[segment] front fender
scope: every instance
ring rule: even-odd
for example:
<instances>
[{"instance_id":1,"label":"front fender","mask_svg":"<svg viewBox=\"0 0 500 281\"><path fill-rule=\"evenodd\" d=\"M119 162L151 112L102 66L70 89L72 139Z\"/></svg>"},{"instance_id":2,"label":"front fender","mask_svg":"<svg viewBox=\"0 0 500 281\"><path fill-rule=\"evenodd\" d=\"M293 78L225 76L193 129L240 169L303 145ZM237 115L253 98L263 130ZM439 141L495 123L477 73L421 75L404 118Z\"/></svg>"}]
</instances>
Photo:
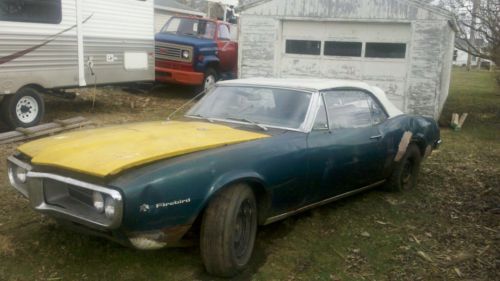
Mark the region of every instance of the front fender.
<instances>
[{"instance_id":1,"label":"front fender","mask_svg":"<svg viewBox=\"0 0 500 281\"><path fill-rule=\"evenodd\" d=\"M210 56L205 56L203 61L202 62L198 62L195 67L196 71L201 72L205 72L209 65L218 65L220 62L219 58L217 56L213 55L208 55Z\"/></svg>"},{"instance_id":2,"label":"front fender","mask_svg":"<svg viewBox=\"0 0 500 281\"><path fill-rule=\"evenodd\" d=\"M250 182L257 183L267 189L265 180L263 176L258 173L254 171L242 170L235 170L224 174L220 176L212 183L211 187L207 193L202 204L203 210L208 204L215 194L227 187L231 186L233 184L240 182Z\"/></svg>"}]
</instances>

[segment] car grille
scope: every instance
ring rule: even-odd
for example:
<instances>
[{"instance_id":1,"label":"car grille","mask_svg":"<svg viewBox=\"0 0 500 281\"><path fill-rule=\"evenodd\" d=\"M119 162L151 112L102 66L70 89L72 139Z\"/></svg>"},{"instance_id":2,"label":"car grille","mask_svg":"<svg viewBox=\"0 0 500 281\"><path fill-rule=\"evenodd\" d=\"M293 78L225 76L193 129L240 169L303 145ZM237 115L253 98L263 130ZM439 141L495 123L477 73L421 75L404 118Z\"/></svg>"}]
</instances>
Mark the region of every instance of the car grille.
<instances>
[{"instance_id":1,"label":"car grille","mask_svg":"<svg viewBox=\"0 0 500 281\"><path fill-rule=\"evenodd\" d=\"M94 208L92 207L93 203L92 196L92 191L87 190L65 183L57 181L50 179L44 179L43 181L45 201L49 204L54 205L61 207L65 209L70 209L74 208L83 209L91 213L95 212Z\"/></svg>"},{"instance_id":2,"label":"car grille","mask_svg":"<svg viewBox=\"0 0 500 281\"><path fill-rule=\"evenodd\" d=\"M156 41L155 49L156 59L159 60L167 60L183 62L191 62L193 55L193 48L190 46L180 45L162 42ZM190 55L188 59L182 58L182 51L188 51Z\"/></svg>"}]
</instances>

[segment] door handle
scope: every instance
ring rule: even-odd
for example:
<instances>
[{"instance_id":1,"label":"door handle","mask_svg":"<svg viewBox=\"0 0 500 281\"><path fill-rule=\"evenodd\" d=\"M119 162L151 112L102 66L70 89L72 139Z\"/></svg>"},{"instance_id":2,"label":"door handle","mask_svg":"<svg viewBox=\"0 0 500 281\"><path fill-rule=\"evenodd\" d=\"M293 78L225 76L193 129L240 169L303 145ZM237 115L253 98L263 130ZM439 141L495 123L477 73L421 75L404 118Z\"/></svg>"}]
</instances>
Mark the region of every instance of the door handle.
<instances>
[{"instance_id":1,"label":"door handle","mask_svg":"<svg viewBox=\"0 0 500 281\"><path fill-rule=\"evenodd\" d=\"M378 140L382 139L382 135L378 135L370 137L370 140Z\"/></svg>"}]
</instances>

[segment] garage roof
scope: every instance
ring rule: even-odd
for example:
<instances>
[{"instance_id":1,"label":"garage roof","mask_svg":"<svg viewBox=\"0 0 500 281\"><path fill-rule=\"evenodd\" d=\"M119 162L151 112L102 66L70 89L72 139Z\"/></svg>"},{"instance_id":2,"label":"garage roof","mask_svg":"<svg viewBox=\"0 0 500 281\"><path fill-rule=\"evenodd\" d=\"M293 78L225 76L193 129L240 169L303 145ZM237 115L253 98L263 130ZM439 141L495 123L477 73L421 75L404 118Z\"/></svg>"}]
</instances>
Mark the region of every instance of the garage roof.
<instances>
[{"instance_id":1,"label":"garage roof","mask_svg":"<svg viewBox=\"0 0 500 281\"><path fill-rule=\"evenodd\" d=\"M451 20L453 19L453 14L449 11L440 7L433 5L432 5L427 2L420 0L395 0L398 1L403 2L407 2L412 5L429 11L442 16ZM253 7L263 4L267 2L273 1L275 0L255 0L253 1L248 1L248 3L240 6L238 7L238 11L242 11L247 9Z\"/></svg>"}]
</instances>

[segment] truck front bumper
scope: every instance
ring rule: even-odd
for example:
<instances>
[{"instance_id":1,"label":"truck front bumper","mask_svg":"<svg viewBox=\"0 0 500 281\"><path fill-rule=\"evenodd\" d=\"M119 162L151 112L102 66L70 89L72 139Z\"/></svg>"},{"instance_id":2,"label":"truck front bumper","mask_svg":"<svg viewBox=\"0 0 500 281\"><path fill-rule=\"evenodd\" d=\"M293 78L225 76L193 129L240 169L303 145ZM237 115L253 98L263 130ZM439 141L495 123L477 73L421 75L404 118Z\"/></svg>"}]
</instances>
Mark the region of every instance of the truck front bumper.
<instances>
[{"instance_id":1,"label":"truck front bumper","mask_svg":"<svg viewBox=\"0 0 500 281\"><path fill-rule=\"evenodd\" d=\"M160 82L180 84L189 85L202 85L204 78L204 73L188 71L159 67L155 67L156 75L156 81Z\"/></svg>"}]
</instances>

